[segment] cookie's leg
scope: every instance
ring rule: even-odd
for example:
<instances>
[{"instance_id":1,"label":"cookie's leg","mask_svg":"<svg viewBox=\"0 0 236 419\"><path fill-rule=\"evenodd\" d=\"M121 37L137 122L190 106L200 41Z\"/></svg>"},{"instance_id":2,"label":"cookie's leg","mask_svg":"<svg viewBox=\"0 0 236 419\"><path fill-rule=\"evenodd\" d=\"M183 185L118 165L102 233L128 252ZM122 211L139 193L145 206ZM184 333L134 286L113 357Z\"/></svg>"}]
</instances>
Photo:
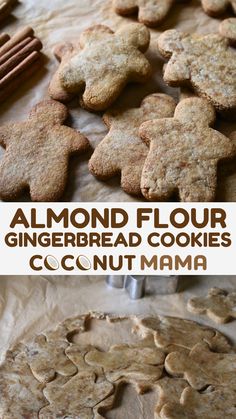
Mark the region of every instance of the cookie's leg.
<instances>
[{"instance_id":1,"label":"cookie's leg","mask_svg":"<svg viewBox=\"0 0 236 419\"><path fill-rule=\"evenodd\" d=\"M133 14L137 12L138 8L138 0L113 0L113 4L116 12L124 16Z\"/></svg>"},{"instance_id":2,"label":"cookie's leg","mask_svg":"<svg viewBox=\"0 0 236 419\"><path fill-rule=\"evenodd\" d=\"M224 13L229 5L229 1L227 0L201 0L204 11L211 16L216 16L221 14Z\"/></svg>"},{"instance_id":3,"label":"cookie's leg","mask_svg":"<svg viewBox=\"0 0 236 419\"><path fill-rule=\"evenodd\" d=\"M89 162L89 169L92 174L101 180L105 180L110 178L116 175L120 172L120 167L117 160L117 156L114 154L112 146L109 142L104 140L104 143L99 145L95 150Z\"/></svg>"},{"instance_id":4,"label":"cookie's leg","mask_svg":"<svg viewBox=\"0 0 236 419\"><path fill-rule=\"evenodd\" d=\"M103 76L102 73L100 78L92 81L88 84L87 84L82 98L84 107L91 110L96 111L102 111L108 108L117 98L126 84L126 78L122 75L114 75L111 70L108 74Z\"/></svg>"},{"instance_id":5,"label":"cookie's leg","mask_svg":"<svg viewBox=\"0 0 236 419\"><path fill-rule=\"evenodd\" d=\"M147 200L154 201L164 201L168 200L175 191L176 187L167 180L166 176L165 169L162 165L158 165L155 158L148 158L145 163L144 168L142 173L141 184L141 189L142 193Z\"/></svg>"},{"instance_id":6,"label":"cookie's leg","mask_svg":"<svg viewBox=\"0 0 236 419\"><path fill-rule=\"evenodd\" d=\"M17 198L27 187L27 181L26 183L21 175L21 168L17 166L17 162L13 168L11 162L4 160L0 167L0 197L4 200L13 200Z\"/></svg>"},{"instance_id":7,"label":"cookie's leg","mask_svg":"<svg viewBox=\"0 0 236 419\"><path fill-rule=\"evenodd\" d=\"M73 93L70 93L66 91L66 89L62 86L59 75L60 73L60 67L57 72L55 74L49 86L49 94L52 99L62 102L68 102L73 99L74 95Z\"/></svg>"},{"instance_id":8,"label":"cookie's leg","mask_svg":"<svg viewBox=\"0 0 236 419\"><path fill-rule=\"evenodd\" d=\"M66 161L60 162L55 160L54 164L52 161L50 167L45 169L42 164L41 170L36 171L30 182L30 193L32 201L44 202L57 201L60 199L63 194L66 185L67 177L68 165Z\"/></svg>"},{"instance_id":9,"label":"cookie's leg","mask_svg":"<svg viewBox=\"0 0 236 419\"><path fill-rule=\"evenodd\" d=\"M205 161L195 167L183 172L180 180L179 181L179 192L180 200L184 202L209 202L214 200L217 184L217 168L209 162Z\"/></svg>"},{"instance_id":10,"label":"cookie's leg","mask_svg":"<svg viewBox=\"0 0 236 419\"><path fill-rule=\"evenodd\" d=\"M139 21L143 23L148 26L153 27L157 25L159 23L166 17L170 10L174 2L174 0L157 0L155 5L152 4L144 6L139 8Z\"/></svg>"},{"instance_id":11,"label":"cookie's leg","mask_svg":"<svg viewBox=\"0 0 236 419\"><path fill-rule=\"evenodd\" d=\"M124 191L129 194L134 195L141 195L141 178L144 161L138 161L140 162L136 162L136 165L128 166L124 167L121 172L121 185Z\"/></svg>"}]
</instances>

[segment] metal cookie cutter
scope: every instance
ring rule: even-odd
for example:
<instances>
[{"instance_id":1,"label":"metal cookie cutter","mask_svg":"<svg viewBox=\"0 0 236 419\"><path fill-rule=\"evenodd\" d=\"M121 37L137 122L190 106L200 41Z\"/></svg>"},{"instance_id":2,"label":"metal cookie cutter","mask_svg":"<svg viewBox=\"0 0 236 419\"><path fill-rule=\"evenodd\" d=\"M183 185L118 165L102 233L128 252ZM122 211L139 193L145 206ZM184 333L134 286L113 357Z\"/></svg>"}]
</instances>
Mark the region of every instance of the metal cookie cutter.
<instances>
[{"instance_id":1,"label":"metal cookie cutter","mask_svg":"<svg viewBox=\"0 0 236 419\"><path fill-rule=\"evenodd\" d=\"M175 275L167 276L151 276L115 275L110 275L105 279L108 285L113 288L120 288L126 289L131 299L135 300L142 298L146 295L163 295L176 293L178 288L179 276L173 276Z\"/></svg>"}]
</instances>

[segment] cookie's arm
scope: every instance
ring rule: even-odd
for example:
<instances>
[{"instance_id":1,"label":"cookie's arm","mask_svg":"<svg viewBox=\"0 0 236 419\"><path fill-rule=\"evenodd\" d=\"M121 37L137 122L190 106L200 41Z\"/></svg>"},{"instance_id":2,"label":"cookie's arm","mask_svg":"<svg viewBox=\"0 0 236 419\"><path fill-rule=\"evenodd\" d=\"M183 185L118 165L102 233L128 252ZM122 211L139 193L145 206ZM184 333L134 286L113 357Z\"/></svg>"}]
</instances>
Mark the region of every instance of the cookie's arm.
<instances>
[{"instance_id":1,"label":"cookie's arm","mask_svg":"<svg viewBox=\"0 0 236 419\"><path fill-rule=\"evenodd\" d=\"M233 142L228 138L219 132L212 129L210 129L212 133L212 143L211 141L212 146L211 146L209 151L211 159L219 159L228 158L232 157L236 155L236 148ZM207 152L207 145L209 150L209 142L207 142L205 151L203 150L205 154L205 158L206 158Z\"/></svg>"},{"instance_id":2,"label":"cookie's arm","mask_svg":"<svg viewBox=\"0 0 236 419\"><path fill-rule=\"evenodd\" d=\"M190 70L189 65L184 57L177 53L174 53L172 57L166 66L164 72L164 81L168 84L172 86L178 86L179 82L188 81L190 78Z\"/></svg>"},{"instance_id":3,"label":"cookie's arm","mask_svg":"<svg viewBox=\"0 0 236 419\"><path fill-rule=\"evenodd\" d=\"M150 63L142 53L138 53L134 56L130 55L128 63L126 69L128 78L129 78L131 74L132 78L132 81L137 82L143 82L147 81L147 78L151 76L152 70Z\"/></svg>"},{"instance_id":4,"label":"cookie's arm","mask_svg":"<svg viewBox=\"0 0 236 419\"><path fill-rule=\"evenodd\" d=\"M14 124L6 124L1 126L0 127L0 144L4 147L6 147L10 142L13 131L13 128Z\"/></svg>"},{"instance_id":5,"label":"cookie's arm","mask_svg":"<svg viewBox=\"0 0 236 419\"><path fill-rule=\"evenodd\" d=\"M166 119L154 120L145 122L140 126L139 130L139 134L143 141L148 145L149 145L151 141L155 140L155 138L162 136L165 132L169 131L174 123L172 118L168 119Z\"/></svg>"},{"instance_id":6,"label":"cookie's arm","mask_svg":"<svg viewBox=\"0 0 236 419\"><path fill-rule=\"evenodd\" d=\"M90 146L88 139L85 136L79 132L69 127L63 126L60 129L60 142L63 146L67 148L69 155L70 153L79 152L84 152L88 150Z\"/></svg>"}]
</instances>

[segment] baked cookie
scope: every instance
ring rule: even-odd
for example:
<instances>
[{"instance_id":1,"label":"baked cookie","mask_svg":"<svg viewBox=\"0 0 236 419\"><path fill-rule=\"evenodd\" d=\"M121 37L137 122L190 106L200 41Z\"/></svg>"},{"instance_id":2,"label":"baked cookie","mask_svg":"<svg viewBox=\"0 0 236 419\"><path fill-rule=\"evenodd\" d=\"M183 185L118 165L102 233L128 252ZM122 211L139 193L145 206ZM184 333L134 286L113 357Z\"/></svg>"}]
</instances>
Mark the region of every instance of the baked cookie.
<instances>
[{"instance_id":1,"label":"baked cookie","mask_svg":"<svg viewBox=\"0 0 236 419\"><path fill-rule=\"evenodd\" d=\"M51 100L41 102L33 108L27 120L22 122L17 122L9 123L0 127L0 144L7 149L0 163L0 195L3 200L15 200L25 189L29 188L32 201L55 201L59 199L63 193L66 185L68 170L68 164L69 156L73 153L81 153L89 149L89 141L81 134L73 129L63 125L68 115L67 109L64 105Z\"/></svg>"},{"instance_id":2,"label":"baked cookie","mask_svg":"<svg viewBox=\"0 0 236 419\"><path fill-rule=\"evenodd\" d=\"M117 13L123 16L126 16L134 14L138 12L138 18L139 22L143 23L147 26L154 27L164 20L170 11L172 7L176 2L176 0L113 0L114 8Z\"/></svg>"},{"instance_id":3,"label":"baked cookie","mask_svg":"<svg viewBox=\"0 0 236 419\"><path fill-rule=\"evenodd\" d=\"M236 1L234 0L201 0L202 6L205 12L209 15L215 17L213 16L218 16L224 13L230 6L234 13L236 13Z\"/></svg>"},{"instance_id":4,"label":"baked cookie","mask_svg":"<svg viewBox=\"0 0 236 419\"><path fill-rule=\"evenodd\" d=\"M49 88L49 93L53 99L58 100L66 101L77 95L82 95L82 105L89 110L96 111L101 111L107 109L118 97L125 86L129 82L146 82L151 74L151 67L148 61L143 54L148 48L150 40L150 34L148 30L144 25L138 24L128 24L114 33L111 29L103 25L97 25L89 28L82 33L79 39L79 42L61 45L56 48L55 53L56 57L62 62L52 81Z\"/></svg>"},{"instance_id":5,"label":"baked cookie","mask_svg":"<svg viewBox=\"0 0 236 419\"><path fill-rule=\"evenodd\" d=\"M228 322L234 318L236 319L236 292L230 293L224 290L217 288L213 288L209 290L207 297L197 297L191 298L188 302L187 307L190 312L198 314L206 314L210 318L217 323L223 324Z\"/></svg>"},{"instance_id":6,"label":"baked cookie","mask_svg":"<svg viewBox=\"0 0 236 419\"><path fill-rule=\"evenodd\" d=\"M161 419L218 419L222 418L229 419L234 419L236 416L236 409L235 402L236 392L230 388L218 388L214 391L202 394L189 387L182 392L180 403L171 402L166 404L161 411Z\"/></svg>"},{"instance_id":7,"label":"baked cookie","mask_svg":"<svg viewBox=\"0 0 236 419\"><path fill-rule=\"evenodd\" d=\"M211 351L207 343L199 343L193 348L189 354L185 354L177 352L172 352L166 357L165 366L166 371L171 375L184 378L189 383L191 387L197 390L201 390L209 386L225 386L231 388L236 388L236 353L228 354L216 353Z\"/></svg>"},{"instance_id":8,"label":"baked cookie","mask_svg":"<svg viewBox=\"0 0 236 419\"><path fill-rule=\"evenodd\" d=\"M106 136L96 148L89 162L89 168L92 174L100 179L105 180L121 173L121 186L125 192L136 195L140 195L141 191L140 187L142 170L146 158L148 154L148 148L144 142L140 139L139 132L139 128L142 123L150 119L165 118L173 116L176 103L170 96L162 94L153 94L146 97L141 104L140 108L128 109L123 111L117 110L113 110L104 115L104 122L110 130Z\"/></svg>"},{"instance_id":9,"label":"baked cookie","mask_svg":"<svg viewBox=\"0 0 236 419\"><path fill-rule=\"evenodd\" d=\"M222 36L228 39L230 43L232 46L236 46L236 18L229 18L222 21L219 27L219 31Z\"/></svg>"},{"instance_id":10,"label":"baked cookie","mask_svg":"<svg viewBox=\"0 0 236 419\"><path fill-rule=\"evenodd\" d=\"M176 108L174 118L155 120L149 121L141 125L140 130L141 137L150 147L149 153L143 168L141 184L141 189L144 196L151 201L161 201L168 200L172 196L174 192L178 192L181 201L186 202L205 202L214 200L217 183L217 165L219 160L232 157L235 153L233 145L229 139L219 132L209 127L215 122L215 114L214 109L205 99L197 98L188 98L180 102Z\"/></svg>"},{"instance_id":11,"label":"baked cookie","mask_svg":"<svg viewBox=\"0 0 236 419\"><path fill-rule=\"evenodd\" d=\"M165 58L170 59L164 70L164 80L168 85L175 86L191 86L199 95L208 99L218 110L228 114L234 115L236 108L236 51L229 46L229 40L218 34L201 35L182 33L175 30L167 30L158 39L158 47L160 52Z\"/></svg>"}]
</instances>

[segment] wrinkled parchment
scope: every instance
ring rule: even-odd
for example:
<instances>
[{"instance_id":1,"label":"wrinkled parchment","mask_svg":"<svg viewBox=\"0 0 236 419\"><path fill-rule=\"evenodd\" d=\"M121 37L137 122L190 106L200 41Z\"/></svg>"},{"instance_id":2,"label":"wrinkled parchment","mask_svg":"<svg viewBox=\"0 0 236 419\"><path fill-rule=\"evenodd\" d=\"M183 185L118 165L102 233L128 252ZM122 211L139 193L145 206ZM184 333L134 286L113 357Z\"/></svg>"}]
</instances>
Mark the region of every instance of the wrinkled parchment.
<instances>
[{"instance_id":1,"label":"wrinkled parchment","mask_svg":"<svg viewBox=\"0 0 236 419\"><path fill-rule=\"evenodd\" d=\"M59 42L68 41L77 38L82 31L89 26L98 23L106 24L114 30L132 20L128 18L123 18L115 14L112 7L112 0L25 0L21 0L18 6L14 9L12 18L1 26L1 32L5 31L11 34L24 25L31 25L43 42L46 63L44 68L3 105L0 105L0 124L12 120L21 120L25 118L32 106L47 96L47 88L50 80L58 65L53 55L53 48ZM145 85L132 85L125 89L118 101L118 105L138 106L145 95L155 92L165 92L170 94L178 100L179 90L170 88L163 83L162 76L163 61L157 53L156 40L161 32L174 27L186 31L202 33L214 32L218 31L219 20L211 18L204 14L200 4L200 0L192 0L185 4L181 2L173 8L171 14L159 28L151 31L152 37L150 49L147 54L154 69L152 79ZM89 154L81 157L76 157L71 161L69 183L63 201L133 201L138 199L125 194L120 188L119 177L106 182L99 182L89 173L87 165ZM77 99L70 106L72 117L71 123L73 127L78 128L89 138L93 147L97 145L107 132L100 115L90 113L79 108ZM236 161L221 164L217 199L221 201L236 201ZM221 132L228 134L236 129L236 124L218 120L217 127ZM29 200L29 195L19 199Z\"/></svg>"}]
</instances>

